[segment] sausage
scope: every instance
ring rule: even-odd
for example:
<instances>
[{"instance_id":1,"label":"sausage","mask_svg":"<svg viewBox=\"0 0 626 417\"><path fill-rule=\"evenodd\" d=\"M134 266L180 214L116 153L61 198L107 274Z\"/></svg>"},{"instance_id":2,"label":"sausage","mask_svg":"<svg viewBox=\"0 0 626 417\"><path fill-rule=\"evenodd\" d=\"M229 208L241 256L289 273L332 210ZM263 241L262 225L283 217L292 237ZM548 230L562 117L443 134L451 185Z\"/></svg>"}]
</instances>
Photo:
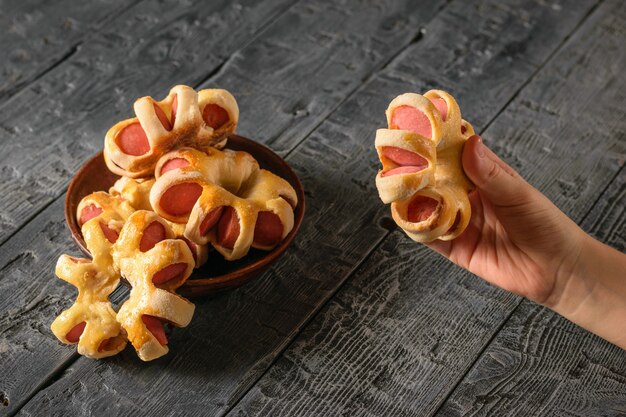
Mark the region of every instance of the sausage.
<instances>
[{"instance_id":1,"label":"sausage","mask_svg":"<svg viewBox=\"0 0 626 417\"><path fill-rule=\"evenodd\" d=\"M108 351L117 349L122 342L123 344L123 339L122 339L118 337L112 337L106 339L101 342L98 348L98 352Z\"/></svg>"},{"instance_id":2,"label":"sausage","mask_svg":"<svg viewBox=\"0 0 626 417\"><path fill-rule=\"evenodd\" d=\"M424 113L411 106L404 105L396 108L393 112L390 128L413 131L427 138L432 138L432 130L430 121Z\"/></svg>"},{"instance_id":3,"label":"sausage","mask_svg":"<svg viewBox=\"0 0 626 417\"><path fill-rule=\"evenodd\" d=\"M433 98L435 99L430 99L430 100L435 106L439 111L442 117L442 120L445 121L447 117L447 113L448 109L447 104L444 99L438 98Z\"/></svg>"},{"instance_id":4,"label":"sausage","mask_svg":"<svg viewBox=\"0 0 626 417\"><path fill-rule=\"evenodd\" d=\"M213 209L206 215L201 224L199 230L201 235L206 236L211 229L217 224L220 219L222 215L224 210L224 206L220 206Z\"/></svg>"},{"instance_id":5,"label":"sausage","mask_svg":"<svg viewBox=\"0 0 626 417\"><path fill-rule=\"evenodd\" d=\"M424 169L424 167L405 166L401 166L384 172L380 175L383 177L401 174L413 173L418 172Z\"/></svg>"},{"instance_id":6,"label":"sausage","mask_svg":"<svg viewBox=\"0 0 626 417\"><path fill-rule=\"evenodd\" d=\"M66 339L67 339L69 343L75 343L79 342L80 337L85 329L86 323L87 322L83 321L73 327L66 335Z\"/></svg>"},{"instance_id":7,"label":"sausage","mask_svg":"<svg viewBox=\"0 0 626 417\"><path fill-rule=\"evenodd\" d=\"M168 343L168 341L164 331L163 322L159 318L152 316L144 314L141 318L148 331L154 335L154 336L161 345L166 346Z\"/></svg>"},{"instance_id":8,"label":"sausage","mask_svg":"<svg viewBox=\"0 0 626 417\"><path fill-rule=\"evenodd\" d=\"M409 222L417 223L428 219L437 209L440 203L436 200L427 196L417 195L409 204L407 210L407 218Z\"/></svg>"},{"instance_id":9,"label":"sausage","mask_svg":"<svg viewBox=\"0 0 626 417\"><path fill-rule=\"evenodd\" d=\"M93 204L91 204L83 208L83 209L80 214L79 222L81 226L88 221L96 217L102 213L103 211L102 209L98 207Z\"/></svg>"},{"instance_id":10,"label":"sausage","mask_svg":"<svg viewBox=\"0 0 626 417\"><path fill-rule=\"evenodd\" d=\"M158 118L166 130L171 131L172 129L172 125L163 111L156 103L153 103L155 113Z\"/></svg>"},{"instance_id":11,"label":"sausage","mask_svg":"<svg viewBox=\"0 0 626 417\"><path fill-rule=\"evenodd\" d=\"M214 129L218 129L229 121L229 115L227 111L223 108L215 104L207 104L203 110L202 116L205 123Z\"/></svg>"},{"instance_id":12,"label":"sausage","mask_svg":"<svg viewBox=\"0 0 626 417\"><path fill-rule=\"evenodd\" d=\"M160 174L162 175L166 172L172 170L188 166L191 164L185 159L183 158L172 158L163 164Z\"/></svg>"},{"instance_id":13,"label":"sausage","mask_svg":"<svg viewBox=\"0 0 626 417\"><path fill-rule=\"evenodd\" d=\"M230 206L224 208L223 213L219 221L218 226L217 240L220 245L229 249L233 249L240 232L239 220L236 212L234 208Z\"/></svg>"},{"instance_id":14,"label":"sausage","mask_svg":"<svg viewBox=\"0 0 626 417\"><path fill-rule=\"evenodd\" d=\"M177 280L182 278L187 268L187 264L183 262L184 263L179 263L171 264L157 272L153 276L152 281L155 286L158 286L172 280Z\"/></svg>"},{"instance_id":15,"label":"sausage","mask_svg":"<svg viewBox=\"0 0 626 417\"><path fill-rule=\"evenodd\" d=\"M142 237L140 241L139 248L141 252L145 252L151 249L159 242L165 239L166 237L165 229L163 225L157 221L151 223L144 229Z\"/></svg>"},{"instance_id":16,"label":"sausage","mask_svg":"<svg viewBox=\"0 0 626 417\"><path fill-rule=\"evenodd\" d=\"M180 183L171 187L163 193L159 203L161 208L168 213L175 216L183 216L189 214L198 199L202 193L202 187L196 183Z\"/></svg>"},{"instance_id":17,"label":"sausage","mask_svg":"<svg viewBox=\"0 0 626 417\"><path fill-rule=\"evenodd\" d=\"M275 213L268 211L260 211L258 214L254 232L254 242L260 245L267 246L272 246L278 243L282 239L283 227L281 220Z\"/></svg>"},{"instance_id":18,"label":"sausage","mask_svg":"<svg viewBox=\"0 0 626 417\"><path fill-rule=\"evenodd\" d=\"M107 239L110 243L115 243L117 240L119 236L118 232L108 227L105 223L101 222L99 222L100 227L103 233Z\"/></svg>"},{"instance_id":19,"label":"sausage","mask_svg":"<svg viewBox=\"0 0 626 417\"><path fill-rule=\"evenodd\" d=\"M128 155L138 156L143 155L150 150L148 139L144 131L139 122L135 122L126 126L119 134L117 138L117 144L124 153Z\"/></svg>"}]
</instances>

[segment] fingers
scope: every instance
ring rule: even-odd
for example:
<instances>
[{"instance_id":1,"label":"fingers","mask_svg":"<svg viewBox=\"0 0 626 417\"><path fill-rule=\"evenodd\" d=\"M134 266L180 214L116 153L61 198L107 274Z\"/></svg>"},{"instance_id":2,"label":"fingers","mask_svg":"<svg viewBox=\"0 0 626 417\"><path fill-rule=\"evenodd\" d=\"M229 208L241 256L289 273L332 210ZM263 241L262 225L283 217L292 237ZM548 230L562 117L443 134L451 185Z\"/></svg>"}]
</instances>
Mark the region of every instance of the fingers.
<instances>
[{"instance_id":1,"label":"fingers","mask_svg":"<svg viewBox=\"0 0 626 417\"><path fill-rule=\"evenodd\" d=\"M506 207L525 203L530 198L531 186L527 183L509 166L483 144L480 136L474 135L468 139L464 147L462 158L463 167L467 175L478 188L483 196L496 206Z\"/></svg>"}]
</instances>

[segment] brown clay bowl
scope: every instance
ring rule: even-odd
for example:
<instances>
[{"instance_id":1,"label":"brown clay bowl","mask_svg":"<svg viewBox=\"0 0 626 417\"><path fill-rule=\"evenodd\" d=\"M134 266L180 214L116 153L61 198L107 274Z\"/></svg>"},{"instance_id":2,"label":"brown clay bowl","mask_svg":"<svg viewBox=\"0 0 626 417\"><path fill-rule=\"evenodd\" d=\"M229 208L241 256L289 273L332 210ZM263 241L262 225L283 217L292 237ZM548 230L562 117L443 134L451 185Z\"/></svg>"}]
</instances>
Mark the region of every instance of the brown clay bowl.
<instances>
[{"instance_id":1,"label":"brown clay bowl","mask_svg":"<svg viewBox=\"0 0 626 417\"><path fill-rule=\"evenodd\" d=\"M265 146L247 138L234 135L229 138L226 148L248 152L258 161L261 167L275 173L289 182L297 192L298 204L294 211L294 226L292 230L280 244L270 251L251 249L248 255L238 261L227 261L215 250L210 251L207 263L195 271L178 292L183 295L189 297L205 295L240 286L258 276L273 264L285 251L292 242L301 225L305 209L305 199L302 185L296 175L283 159ZM84 164L72 179L66 195L64 211L67 225L74 239L82 251L89 256L76 216L76 209L82 198L95 191L107 191L119 177L108 170L105 164L102 151Z\"/></svg>"}]
</instances>

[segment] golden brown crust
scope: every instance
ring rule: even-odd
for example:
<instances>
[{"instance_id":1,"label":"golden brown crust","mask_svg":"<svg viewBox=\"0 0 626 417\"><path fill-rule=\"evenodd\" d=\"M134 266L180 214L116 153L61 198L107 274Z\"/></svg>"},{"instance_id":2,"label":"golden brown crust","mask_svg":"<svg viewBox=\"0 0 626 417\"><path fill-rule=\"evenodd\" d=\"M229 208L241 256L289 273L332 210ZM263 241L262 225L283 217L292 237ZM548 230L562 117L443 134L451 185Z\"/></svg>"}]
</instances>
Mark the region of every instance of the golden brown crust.
<instances>
[{"instance_id":1,"label":"golden brown crust","mask_svg":"<svg viewBox=\"0 0 626 417\"><path fill-rule=\"evenodd\" d=\"M464 142L475 133L471 125L462 119L458 104L450 94L440 90L431 90L422 96L411 93L400 95L391 102L386 112L389 129L378 129L376 140L376 146L383 168L375 178L380 197L386 203L391 203L392 216L398 225L414 240L420 242L427 242L437 239L452 240L464 231L471 216L471 208L467 193L473 189L473 185L466 176L462 168L461 155ZM382 151L383 146L392 146L418 153L428 161L428 168L418 172L386 176L382 174L398 166L383 156ZM426 138L414 132L394 129L392 118L394 110L401 106L412 106L424 113L430 122L432 130L432 138ZM430 217L420 222L412 222L408 220L408 206L417 195L432 198L438 202L437 208ZM437 99L445 100L447 108L447 115L444 121L439 111L432 102Z\"/></svg>"},{"instance_id":2,"label":"golden brown crust","mask_svg":"<svg viewBox=\"0 0 626 417\"><path fill-rule=\"evenodd\" d=\"M84 223L81 228L87 247L92 255L93 260L76 258L62 254L57 263L55 273L60 278L75 286L78 290L78 295L72 307L62 312L52 323L51 330L62 343L74 343L67 339L67 335L74 327L82 322L86 323L78 342L78 353L91 358L101 358L114 355L123 350L126 344L126 334L117 321L115 312L109 300L109 296L119 283L120 273L113 261L111 255L112 244L104 233L102 225L117 233L121 230L123 223L132 211L131 207L119 197L111 196L103 192L97 192L85 197L80 203L78 209L78 219L83 208L93 205L102 210L100 214Z\"/></svg>"},{"instance_id":3,"label":"golden brown crust","mask_svg":"<svg viewBox=\"0 0 626 417\"><path fill-rule=\"evenodd\" d=\"M142 319L143 314L156 317L178 327L184 327L188 325L193 315L194 305L173 292L184 283L191 274L194 264L192 253L184 241L177 239L166 221L153 212L141 210L134 213L128 218L112 251L113 260L118 265L122 274L133 285L129 298L121 307L117 315L117 319L128 335L128 340L132 343L141 359L145 361L153 360L168 353L168 345L161 345L154 335L147 328ZM144 230L154 222L162 224L166 239L158 242L155 246L143 253L140 249L140 243L144 234ZM168 281L157 287L153 282L153 277L160 271L173 264L186 264L185 270L177 279Z\"/></svg>"},{"instance_id":4,"label":"golden brown crust","mask_svg":"<svg viewBox=\"0 0 626 417\"><path fill-rule=\"evenodd\" d=\"M202 245L209 243L228 260L238 259L246 255L251 247L268 250L276 245L266 246L257 244L253 240L258 213L262 211L268 211L277 215L283 226L282 239L290 232L294 224L293 208L298 203L295 191L287 181L266 170L260 169L255 159L245 152L228 150L222 151L209 147L205 152L186 148L166 154L157 164L156 173L157 180L152 189L150 199L155 212L168 220L178 222L186 222L185 236L197 244ZM214 230L205 235L200 233L200 226L207 215L214 209L223 206L234 207L239 220L240 232L232 250L219 244ZM202 187L202 193L189 214L182 216L174 216L161 208L160 202L165 192L172 186L190 182L198 184ZM188 166L161 173L161 169L168 160L179 158L187 160Z\"/></svg>"},{"instance_id":5,"label":"golden brown crust","mask_svg":"<svg viewBox=\"0 0 626 417\"><path fill-rule=\"evenodd\" d=\"M121 121L116 124L107 132L104 143L104 156L106 164L111 171L119 175L134 178L152 176L155 164L162 155L178 147L189 146L200 148L211 146L224 147L227 135L235 132L238 123L239 111L235 98L227 91L219 89L202 90L198 93L191 88L183 85L177 85L171 89L167 97L161 101L157 102L150 97L142 97L135 102L134 109L137 117ZM143 155L135 156L124 153L117 142L122 130L133 123L139 123L146 135L149 145L149 151ZM216 104L223 108L229 114L229 122L217 130L206 124L202 117L202 112L205 106L212 103ZM170 131L165 127L155 112L155 105L161 110L167 119L171 122L173 106L175 97L177 105L174 124Z\"/></svg>"}]
</instances>

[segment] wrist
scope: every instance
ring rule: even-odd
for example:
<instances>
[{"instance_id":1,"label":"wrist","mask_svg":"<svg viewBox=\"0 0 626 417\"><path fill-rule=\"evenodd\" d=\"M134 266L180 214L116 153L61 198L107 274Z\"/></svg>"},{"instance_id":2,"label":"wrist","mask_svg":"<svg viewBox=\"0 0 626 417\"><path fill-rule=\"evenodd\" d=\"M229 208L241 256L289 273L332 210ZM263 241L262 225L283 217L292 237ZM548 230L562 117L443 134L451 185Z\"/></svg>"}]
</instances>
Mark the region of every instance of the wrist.
<instances>
[{"instance_id":1,"label":"wrist","mask_svg":"<svg viewBox=\"0 0 626 417\"><path fill-rule=\"evenodd\" d=\"M556 286L554 295L544 305L573 322L607 340L621 347L626 349L626 255L619 252L585 234L581 230L583 237L580 247L580 252L566 275L562 276Z\"/></svg>"}]
</instances>

